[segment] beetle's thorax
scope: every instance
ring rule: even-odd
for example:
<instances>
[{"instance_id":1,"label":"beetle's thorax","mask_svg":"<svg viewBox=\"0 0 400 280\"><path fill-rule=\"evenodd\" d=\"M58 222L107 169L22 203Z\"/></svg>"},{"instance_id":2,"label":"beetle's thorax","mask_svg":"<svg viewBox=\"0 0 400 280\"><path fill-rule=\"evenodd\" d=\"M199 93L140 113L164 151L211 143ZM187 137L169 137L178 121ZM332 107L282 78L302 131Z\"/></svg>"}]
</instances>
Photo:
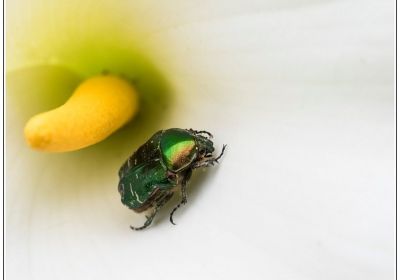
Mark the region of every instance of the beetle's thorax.
<instances>
[{"instance_id":1,"label":"beetle's thorax","mask_svg":"<svg viewBox=\"0 0 400 280\"><path fill-rule=\"evenodd\" d=\"M165 131L162 135L160 142L160 150L162 159L167 169L174 172L178 172L190 166L190 164L197 158L196 142L192 134L185 130L177 129L171 129Z\"/></svg>"}]
</instances>

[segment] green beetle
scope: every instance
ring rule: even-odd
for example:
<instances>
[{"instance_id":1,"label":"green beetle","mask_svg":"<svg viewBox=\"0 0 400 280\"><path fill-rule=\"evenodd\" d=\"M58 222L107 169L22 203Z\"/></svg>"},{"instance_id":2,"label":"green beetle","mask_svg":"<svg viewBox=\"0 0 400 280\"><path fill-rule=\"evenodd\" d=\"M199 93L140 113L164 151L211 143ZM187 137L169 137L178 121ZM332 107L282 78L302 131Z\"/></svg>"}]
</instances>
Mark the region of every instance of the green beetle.
<instances>
[{"instance_id":1,"label":"green beetle","mask_svg":"<svg viewBox=\"0 0 400 280\"><path fill-rule=\"evenodd\" d=\"M183 204L187 203L186 185L191 176L193 168L206 167L213 165L221 158L227 145L224 145L220 155L216 157L213 156L214 149L212 140L212 134L206 131L201 131L172 128L171 129L163 130L157 132L132 155L122 166L119 171L119 180L118 190L121 196L121 202L134 211L138 213L151 209L153 210L142 227L130 227L135 230L142 230L149 226L159 210L173 195L176 191L180 190L182 200L175 207L170 214L170 220L173 225L173 213Z\"/></svg>"}]
</instances>

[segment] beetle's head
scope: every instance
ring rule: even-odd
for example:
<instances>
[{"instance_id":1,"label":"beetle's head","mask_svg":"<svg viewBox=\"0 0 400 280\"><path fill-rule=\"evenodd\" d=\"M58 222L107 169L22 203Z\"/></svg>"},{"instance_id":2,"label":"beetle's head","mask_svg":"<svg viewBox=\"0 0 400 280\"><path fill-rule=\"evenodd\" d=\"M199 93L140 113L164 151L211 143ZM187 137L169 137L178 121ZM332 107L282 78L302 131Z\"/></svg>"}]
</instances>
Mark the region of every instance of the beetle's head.
<instances>
[{"instance_id":1,"label":"beetle's head","mask_svg":"<svg viewBox=\"0 0 400 280\"><path fill-rule=\"evenodd\" d=\"M214 150L213 143L210 139L205 137L201 135L197 135L196 137L196 141L197 145L199 158L204 158L211 157Z\"/></svg>"}]
</instances>

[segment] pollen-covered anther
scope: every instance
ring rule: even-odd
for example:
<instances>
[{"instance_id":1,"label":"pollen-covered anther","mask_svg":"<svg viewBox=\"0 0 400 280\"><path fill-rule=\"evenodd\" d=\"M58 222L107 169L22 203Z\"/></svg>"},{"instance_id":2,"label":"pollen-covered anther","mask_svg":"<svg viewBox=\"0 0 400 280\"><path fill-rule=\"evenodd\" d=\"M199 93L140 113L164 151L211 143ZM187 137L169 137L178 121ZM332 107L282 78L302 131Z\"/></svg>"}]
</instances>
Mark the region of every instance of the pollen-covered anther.
<instances>
[{"instance_id":1,"label":"pollen-covered anther","mask_svg":"<svg viewBox=\"0 0 400 280\"><path fill-rule=\"evenodd\" d=\"M88 79L82 82L73 93L66 103L55 109L37 115L31 118L27 123L24 130L25 137L29 146L37 150L51 152L63 152L77 150L94 144L103 140L129 121L135 114L138 110L138 95L132 84L128 81L116 76L110 75L100 75Z\"/></svg>"}]
</instances>

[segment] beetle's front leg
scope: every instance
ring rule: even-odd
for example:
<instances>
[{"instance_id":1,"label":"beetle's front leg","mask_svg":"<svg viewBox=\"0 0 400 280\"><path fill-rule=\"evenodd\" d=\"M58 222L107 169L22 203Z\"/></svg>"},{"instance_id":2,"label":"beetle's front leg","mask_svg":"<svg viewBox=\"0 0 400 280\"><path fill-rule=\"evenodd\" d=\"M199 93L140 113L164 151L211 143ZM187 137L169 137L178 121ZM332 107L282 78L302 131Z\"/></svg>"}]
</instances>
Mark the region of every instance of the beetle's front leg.
<instances>
[{"instance_id":1,"label":"beetle's front leg","mask_svg":"<svg viewBox=\"0 0 400 280\"><path fill-rule=\"evenodd\" d=\"M215 158L208 159L197 164L193 165L193 168L206 167L212 166L216 163L218 163L218 161L222 156L223 155L227 145L225 144L224 144L221 152L219 156Z\"/></svg>"}]
</instances>

